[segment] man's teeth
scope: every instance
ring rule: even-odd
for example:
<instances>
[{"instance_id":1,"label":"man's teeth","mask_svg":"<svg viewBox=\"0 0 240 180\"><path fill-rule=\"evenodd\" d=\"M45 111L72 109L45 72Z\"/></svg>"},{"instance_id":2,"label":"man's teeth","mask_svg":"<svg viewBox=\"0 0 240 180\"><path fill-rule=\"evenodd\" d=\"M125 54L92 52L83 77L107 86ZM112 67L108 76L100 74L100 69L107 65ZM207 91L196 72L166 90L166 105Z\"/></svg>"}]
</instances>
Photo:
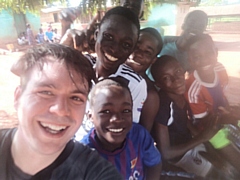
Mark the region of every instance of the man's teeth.
<instances>
[{"instance_id":1,"label":"man's teeth","mask_svg":"<svg viewBox=\"0 0 240 180\"><path fill-rule=\"evenodd\" d=\"M53 134L55 131L60 131L66 129L67 127L68 126L55 125L41 122L40 123L44 128L48 128Z\"/></svg>"},{"instance_id":2,"label":"man's teeth","mask_svg":"<svg viewBox=\"0 0 240 180\"><path fill-rule=\"evenodd\" d=\"M121 129L109 129L110 132L119 132L123 131L123 128L119 128Z\"/></svg>"},{"instance_id":3,"label":"man's teeth","mask_svg":"<svg viewBox=\"0 0 240 180\"><path fill-rule=\"evenodd\" d=\"M117 61L119 59L117 58L116 58L106 53L105 52L105 56L111 61Z\"/></svg>"}]
</instances>

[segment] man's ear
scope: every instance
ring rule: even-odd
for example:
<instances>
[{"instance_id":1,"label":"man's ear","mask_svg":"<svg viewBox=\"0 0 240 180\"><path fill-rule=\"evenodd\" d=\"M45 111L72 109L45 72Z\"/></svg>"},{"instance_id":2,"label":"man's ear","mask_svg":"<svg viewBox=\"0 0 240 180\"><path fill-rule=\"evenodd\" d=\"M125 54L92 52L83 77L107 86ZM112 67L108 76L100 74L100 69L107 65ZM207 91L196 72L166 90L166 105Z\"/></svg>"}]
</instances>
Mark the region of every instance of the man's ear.
<instances>
[{"instance_id":1,"label":"man's ear","mask_svg":"<svg viewBox=\"0 0 240 180\"><path fill-rule=\"evenodd\" d=\"M15 89L14 96L14 107L17 111L18 106L20 102L18 101L20 101L20 97L22 93L22 87L21 89L20 85Z\"/></svg>"},{"instance_id":2,"label":"man's ear","mask_svg":"<svg viewBox=\"0 0 240 180\"><path fill-rule=\"evenodd\" d=\"M96 42L98 34L99 30L100 29L96 29L96 31L94 33L94 39Z\"/></svg>"}]
</instances>

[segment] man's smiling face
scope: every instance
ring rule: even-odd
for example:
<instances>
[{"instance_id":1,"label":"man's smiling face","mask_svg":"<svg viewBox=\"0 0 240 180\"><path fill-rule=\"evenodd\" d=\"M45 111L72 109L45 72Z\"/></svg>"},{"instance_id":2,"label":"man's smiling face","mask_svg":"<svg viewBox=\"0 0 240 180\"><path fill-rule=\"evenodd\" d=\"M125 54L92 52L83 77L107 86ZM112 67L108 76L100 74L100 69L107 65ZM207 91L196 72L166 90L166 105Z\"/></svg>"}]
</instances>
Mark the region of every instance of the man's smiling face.
<instances>
[{"instance_id":1,"label":"man's smiling face","mask_svg":"<svg viewBox=\"0 0 240 180\"><path fill-rule=\"evenodd\" d=\"M65 64L48 60L52 57L47 57L42 70L36 66L28 70L24 76L23 85L15 90L15 106L18 112L19 124L18 134L31 149L42 154L51 154L59 152L64 148L66 144L74 135L82 123L82 119L84 114L88 91L88 86L87 81L79 75L76 71L70 68L69 71Z\"/></svg>"}]
</instances>

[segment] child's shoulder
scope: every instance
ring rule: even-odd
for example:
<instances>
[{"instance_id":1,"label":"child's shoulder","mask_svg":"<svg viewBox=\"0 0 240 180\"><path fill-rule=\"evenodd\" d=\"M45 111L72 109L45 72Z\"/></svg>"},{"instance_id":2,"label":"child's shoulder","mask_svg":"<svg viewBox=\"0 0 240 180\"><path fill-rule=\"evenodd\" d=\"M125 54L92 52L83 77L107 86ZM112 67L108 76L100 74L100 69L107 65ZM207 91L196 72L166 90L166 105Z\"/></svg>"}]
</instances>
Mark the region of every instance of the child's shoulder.
<instances>
[{"instance_id":1,"label":"child's shoulder","mask_svg":"<svg viewBox=\"0 0 240 180\"><path fill-rule=\"evenodd\" d=\"M140 140L142 138L149 137L147 136L151 137L151 136L147 130L141 125L137 123L133 123L132 126L131 131L130 129L128 138L132 139L136 139Z\"/></svg>"}]
</instances>

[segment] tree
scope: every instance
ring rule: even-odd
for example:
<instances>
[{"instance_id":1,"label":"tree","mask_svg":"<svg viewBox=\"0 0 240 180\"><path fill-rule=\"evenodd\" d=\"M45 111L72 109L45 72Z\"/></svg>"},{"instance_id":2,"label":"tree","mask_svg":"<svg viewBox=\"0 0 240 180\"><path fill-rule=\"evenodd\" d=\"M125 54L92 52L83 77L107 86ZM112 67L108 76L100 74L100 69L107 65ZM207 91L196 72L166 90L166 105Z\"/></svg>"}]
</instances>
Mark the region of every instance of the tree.
<instances>
[{"instance_id":1,"label":"tree","mask_svg":"<svg viewBox=\"0 0 240 180\"><path fill-rule=\"evenodd\" d=\"M26 13L24 12L28 11L36 13L39 12L40 9L44 7L44 5L51 4L53 2L59 1L60 2L66 2L63 0L0 0L0 11L5 9L7 10L11 9L13 13Z\"/></svg>"}]
</instances>

